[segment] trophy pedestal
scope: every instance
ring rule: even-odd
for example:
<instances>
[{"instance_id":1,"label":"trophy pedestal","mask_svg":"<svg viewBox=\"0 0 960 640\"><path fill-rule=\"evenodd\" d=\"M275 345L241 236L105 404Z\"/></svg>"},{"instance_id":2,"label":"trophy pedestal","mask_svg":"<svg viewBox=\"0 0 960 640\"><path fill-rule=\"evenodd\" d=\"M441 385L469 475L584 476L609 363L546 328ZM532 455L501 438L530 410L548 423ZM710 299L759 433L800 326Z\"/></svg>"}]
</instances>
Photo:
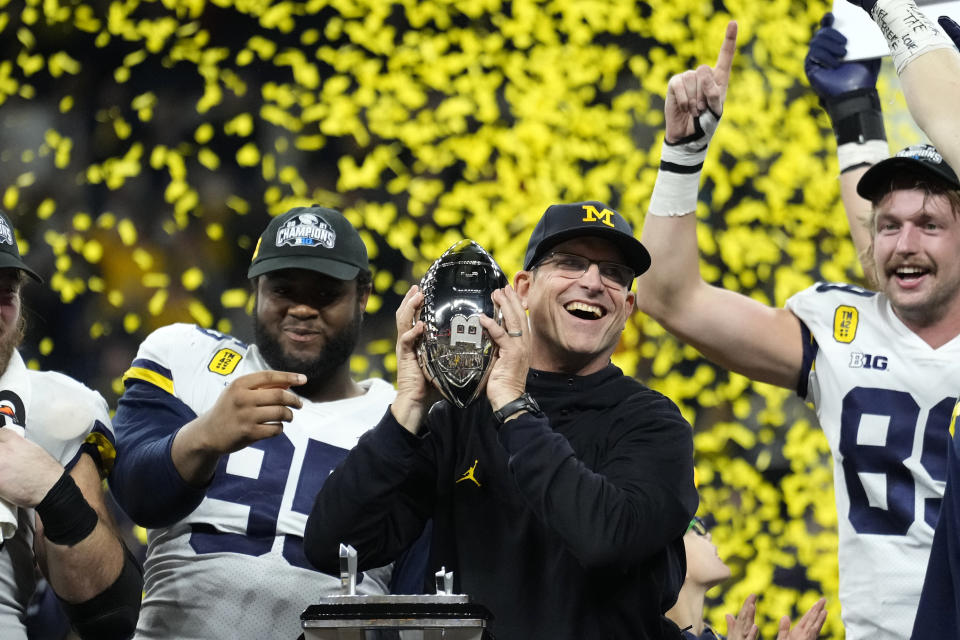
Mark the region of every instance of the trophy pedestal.
<instances>
[{"instance_id":1,"label":"trophy pedestal","mask_svg":"<svg viewBox=\"0 0 960 640\"><path fill-rule=\"evenodd\" d=\"M300 617L304 640L378 640L397 637L403 640L480 640L491 614L484 606L470 602L467 595L438 594L434 595L338 595L323 597L318 603L307 608Z\"/></svg>"}]
</instances>

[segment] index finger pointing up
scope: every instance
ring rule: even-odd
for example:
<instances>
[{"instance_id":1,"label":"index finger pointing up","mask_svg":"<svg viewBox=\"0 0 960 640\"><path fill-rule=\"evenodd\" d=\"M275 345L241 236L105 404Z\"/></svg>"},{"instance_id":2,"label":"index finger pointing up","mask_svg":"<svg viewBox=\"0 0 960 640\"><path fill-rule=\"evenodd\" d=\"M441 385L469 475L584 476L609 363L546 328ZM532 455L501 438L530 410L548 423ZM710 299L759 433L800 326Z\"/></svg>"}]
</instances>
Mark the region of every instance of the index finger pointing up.
<instances>
[{"instance_id":1,"label":"index finger pointing up","mask_svg":"<svg viewBox=\"0 0 960 640\"><path fill-rule=\"evenodd\" d=\"M733 59L736 51L737 29L737 21L731 20L727 25L724 39L717 60L714 70L714 76L717 83L726 87L731 72Z\"/></svg>"}]
</instances>

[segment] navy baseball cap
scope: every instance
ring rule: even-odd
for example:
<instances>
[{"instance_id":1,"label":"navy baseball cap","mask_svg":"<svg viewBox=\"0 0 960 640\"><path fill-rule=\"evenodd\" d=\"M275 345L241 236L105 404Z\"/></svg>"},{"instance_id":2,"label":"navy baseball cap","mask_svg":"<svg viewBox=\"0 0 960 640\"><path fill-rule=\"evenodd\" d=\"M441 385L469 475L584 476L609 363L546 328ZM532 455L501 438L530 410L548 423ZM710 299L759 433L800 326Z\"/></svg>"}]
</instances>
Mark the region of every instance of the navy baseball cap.
<instances>
[{"instance_id":1,"label":"navy baseball cap","mask_svg":"<svg viewBox=\"0 0 960 640\"><path fill-rule=\"evenodd\" d=\"M874 201L888 190L891 181L898 176L904 175L930 179L947 184L951 189L960 190L960 181L954 171L945 161L941 155L931 144L909 146L899 152L894 156L877 163L864 173L857 185L857 193L863 198Z\"/></svg>"},{"instance_id":2,"label":"navy baseball cap","mask_svg":"<svg viewBox=\"0 0 960 640\"><path fill-rule=\"evenodd\" d=\"M273 271L292 268L312 270L340 280L353 280L361 270L370 271L367 250L358 232L339 211L317 206L294 208L272 220L259 238L247 276L251 278Z\"/></svg>"},{"instance_id":3,"label":"navy baseball cap","mask_svg":"<svg viewBox=\"0 0 960 640\"><path fill-rule=\"evenodd\" d=\"M12 224L6 214L0 209L0 268L15 268L21 270L36 281L42 283L42 278L38 275L23 262L15 237Z\"/></svg>"},{"instance_id":4,"label":"navy baseball cap","mask_svg":"<svg viewBox=\"0 0 960 640\"><path fill-rule=\"evenodd\" d=\"M548 207L531 234L524 260L524 270L530 270L555 246L564 241L578 237L589 236L599 237L608 240L617 246L623 255L626 263L634 272L637 277L648 269L651 262L650 255L642 244L634 237L631 225L618 213L598 201L587 201L574 203L552 205Z\"/></svg>"}]
</instances>

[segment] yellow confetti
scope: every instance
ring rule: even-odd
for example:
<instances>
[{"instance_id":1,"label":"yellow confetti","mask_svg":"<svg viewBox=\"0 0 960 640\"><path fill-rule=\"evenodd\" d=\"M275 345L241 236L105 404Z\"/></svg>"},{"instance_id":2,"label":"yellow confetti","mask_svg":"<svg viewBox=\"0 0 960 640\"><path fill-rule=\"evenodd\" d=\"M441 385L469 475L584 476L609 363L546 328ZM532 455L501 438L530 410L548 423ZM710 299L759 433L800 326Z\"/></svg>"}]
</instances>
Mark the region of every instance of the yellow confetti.
<instances>
[{"instance_id":1,"label":"yellow confetti","mask_svg":"<svg viewBox=\"0 0 960 640\"><path fill-rule=\"evenodd\" d=\"M260 161L260 155L259 151L253 143L247 143L236 153L236 160L239 165L247 167L254 166Z\"/></svg>"},{"instance_id":2,"label":"yellow confetti","mask_svg":"<svg viewBox=\"0 0 960 640\"><path fill-rule=\"evenodd\" d=\"M37 217L42 220L46 220L52 216L56 209L56 204L52 198L45 198L37 208Z\"/></svg>"},{"instance_id":3,"label":"yellow confetti","mask_svg":"<svg viewBox=\"0 0 960 640\"><path fill-rule=\"evenodd\" d=\"M203 271L195 267L190 269L189 269L182 274L181 281L185 289L191 292L201 286L204 280Z\"/></svg>"},{"instance_id":4,"label":"yellow confetti","mask_svg":"<svg viewBox=\"0 0 960 640\"><path fill-rule=\"evenodd\" d=\"M133 333L137 331L141 325L141 319L139 315L134 313L129 313L124 316L123 322L124 330L128 333Z\"/></svg>"},{"instance_id":5,"label":"yellow confetti","mask_svg":"<svg viewBox=\"0 0 960 640\"><path fill-rule=\"evenodd\" d=\"M158 289L151 297L147 305L148 311L151 315L156 316L162 312L168 298L168 292L164 289Z\"/></svg>"},{"instance_id":6,"label":"yellow confetti","mask_svg":"<svg viewBox=\"0 0 960 640\"><path fill-rule=\"evenodd\" d=\"M99 263L103 256L104 249L101 243L96 240L90 240L84 244L82 253L85 260L92 264Z\"/></svg>"},{"instance_id":7,"label":"yellow confetti","mask_svg":"<svg viewBox=\"0 0 960 640\"><path fill-rule=\"evenodd\" d=\"M200 301L192 300L187 307L190 315L199 326L206 327L211 327L213 320L213 316L205 306Z\"/></svg>"}]
</instances>

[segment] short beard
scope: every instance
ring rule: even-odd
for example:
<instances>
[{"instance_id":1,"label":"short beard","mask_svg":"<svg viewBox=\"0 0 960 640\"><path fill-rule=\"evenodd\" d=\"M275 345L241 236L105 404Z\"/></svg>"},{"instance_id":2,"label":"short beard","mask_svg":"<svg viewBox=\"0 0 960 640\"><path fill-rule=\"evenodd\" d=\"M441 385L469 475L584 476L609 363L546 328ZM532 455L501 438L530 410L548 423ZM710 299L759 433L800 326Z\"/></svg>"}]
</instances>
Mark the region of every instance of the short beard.
<instances>
[{"instance_id":1,"label":"short beard","mask_svg":"<svg viewBox=\"0 0 960 640\"><path fill-rule=\"evenodd\" d=\"M894 310L903 321L918 328L930 327L943 320L949 311L949 304L957 292L953 291L948 292L934 291L928 299L918 304L908 305L895 303L891 300Z\"/></svg>"},{"instance_id":2,"label":"short beard","mask_svg":"<svg viewBox=\"0 0 960 640\"><path fill-rule=\"evenodd\" d=\"M332 380L332 373L348 362L359 340L362 324L362 312L358 311L352 320L337 333L329 335L319 355L314 359L308 360L285 353L279 343L261 323L258 317L254 316L254 329L255 341L266 363L272 368L277 370L304 374L307 378L307 383L298 388L306 393L323 387Z\"/></svg>"},{"instance_id":3,"label":"short beard","mask_svg":"<svg viewBox=\"0 0 960 640\"><path fill-rule=\"evenodd\" d=\"M6 371L12 357L13 353L22 343L26 333L26 321L22 311L17 320L16 330L0 338L0 374Z\"/></svg>"}]
</instances>

